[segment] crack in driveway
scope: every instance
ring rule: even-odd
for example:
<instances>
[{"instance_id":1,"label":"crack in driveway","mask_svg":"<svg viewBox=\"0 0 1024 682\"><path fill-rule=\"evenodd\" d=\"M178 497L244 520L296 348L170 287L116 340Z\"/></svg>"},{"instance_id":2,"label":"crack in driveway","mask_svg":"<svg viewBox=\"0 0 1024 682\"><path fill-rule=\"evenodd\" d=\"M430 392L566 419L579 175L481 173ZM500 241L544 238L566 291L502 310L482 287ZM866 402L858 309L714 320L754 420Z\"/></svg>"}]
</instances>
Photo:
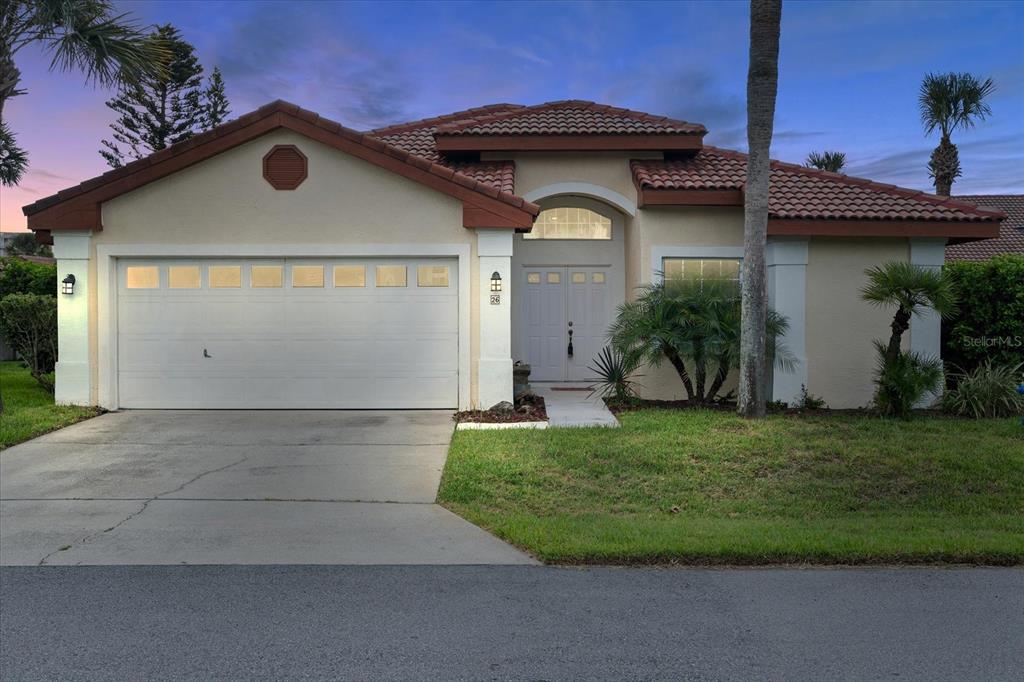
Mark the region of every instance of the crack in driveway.
<instances>
[{"instance_id":1,"label":"crack in driveway","mask_svg":"<svg viewBox=\"0 0 1024 682\"><path fill-rule=\"evenodd\" d=\"M37 565L41 566L46 565L46 561L57 553L69 550L77 546L82 546L95 538L113 531L143 513L148 507L150 503L163 497L180 491L204 477L211 474L217 473L238 465L247 460L248 456L223 466L201 472L195 476L173 489L161 492L145 500L140 508L112 526L100 531L91 533L72 544L60 547L50 552L41 558Z\"/></svg>"}]
</instances>

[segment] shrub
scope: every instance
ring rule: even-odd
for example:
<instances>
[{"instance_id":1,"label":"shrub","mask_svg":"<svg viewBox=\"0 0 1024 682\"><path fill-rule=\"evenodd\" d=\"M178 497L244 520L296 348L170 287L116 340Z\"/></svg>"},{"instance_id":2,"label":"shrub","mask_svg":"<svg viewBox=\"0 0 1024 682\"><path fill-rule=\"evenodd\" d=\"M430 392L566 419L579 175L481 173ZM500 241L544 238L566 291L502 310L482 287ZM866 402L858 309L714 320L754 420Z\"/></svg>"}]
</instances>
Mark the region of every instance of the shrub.
<instances>
[{"instance_id":1,"label":"shrub","mask_svg":"<svg viewBox=\"0 0 1024 682\"><path fill-rule=\"evenodd\" d=\"M717 399L730 370L738 368L739 360L741 306L734 282L710 279L698 282L665 281L643 287L636 300L619 305L617 316L610 329L611 345L637 367L644 365L658 367L665 359L672 365L684 386L689 401L704 403ZM784 316L769 310L766 333L769 356L777 366L787 367L792 364L791 355L776 340L787 331L788 322Z\"/></svg>"},{"instance_id":2,"label":"shrub","mask_svg":"<svg viewBox=\"0 0 1024 682\"><path fill-rule=\"evenodd\" d=\"M49 390L53 391L53 383L50 376L54 370L57 354L57 302L55 297L18 293L5 296L0 300L0 331L27 365L31 374L38 382Z\"/></svg>"},{"instance_id":3,"label":"shrub","mask_svg":"<svg viewBox=\"0 0 1024 682\"><path fill-rule=\"evenodd\" d=\"M886 345L876 340L875 344L878 355L875 381L877 388L874 405L884 414L909 420L913 407L917 404L929 393L938 390L944 377L942 362L939 358L925 356L915 352L902 352L893 357L889 356Z\"/></svg>"},{"instance_id":4,"label":"shrub","mask_svg":"<svg viewBox=\"0 0 1024 682\"><path fill-rule=\"evenodd\" d=\"M819 410L827 408L826 401L821 397L813 395L807 390L806 385L802 384L799 398L796 407L802 410Z\"/></svg>"},{"instance_id":5,"label":"shrub","mask_svg":"<svg viewBox=\"0 0 1024 682\"><path fill-rule=\"evenodd\" d=\"M13 257L0 258L0 298L12 294L32 294L56 297L57 293L57 278L56 265L51 265L36 263Z\"/></svg>"},{"instance_id":6,"label":"shrub","mask_svg":"<svg viewBox=\"0 0 1024 682\"><path fill-rule=\"evenodd\" d=\"M1024 363L995 365L991 359L987 359L983 363L971 370L965 371L959 368L952 375L956 387L946 392L943 401L944 408L953 414L972 417L976 419L1006 417L1024 413L1024 395L1019 394L1017 388L1021 382Z\"/></svg>"},{"instance_id":7,"label":"shrub","mask_svg":"<svg viewBox=\"0 0 1024 682\"><path fill-rule=\"evenodd\" d=\"M1019 363L1024 352L1024 254L1006 254L981 262L948 262L943 269L955 283L962 303L960 311L943 324L943 338L944 356L947 361L968 372L989 360L995 366Z\"/></svg>"},{"instance_id":8,"label":"shrub","mask_svg":"<svg viewBox=\"0 0 1024 682\"><path fill-rule=\"evenodd\" d=\"M602 397L623 401L636 397L637 393L636 388L637 384L631 378L637 368L638 364L635 359L629 359L621 352L607 345L594 359L594 365L587 368L596 373L594 392Z\"/></svg>"}]
</instances>

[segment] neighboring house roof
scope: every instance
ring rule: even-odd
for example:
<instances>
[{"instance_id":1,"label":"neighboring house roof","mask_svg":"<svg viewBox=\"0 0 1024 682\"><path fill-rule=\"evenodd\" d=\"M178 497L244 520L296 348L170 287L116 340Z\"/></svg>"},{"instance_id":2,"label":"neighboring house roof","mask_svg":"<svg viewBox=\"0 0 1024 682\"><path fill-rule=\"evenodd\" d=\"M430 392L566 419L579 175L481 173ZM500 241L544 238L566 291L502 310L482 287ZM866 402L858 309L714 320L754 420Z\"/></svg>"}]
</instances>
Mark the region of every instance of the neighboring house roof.
<instances>
[{"instance_id":1,"label":"neighboring house roof","mask_svg":"<svg viewBox=\"0 0 1024 682\"><path fill-rule=\"evenodd\" d=\"M994 256L1007 253L1024 254L1024 195L959 195L956 200L1004 212L1007 217L1002 221L999 236L995 238L946 246L946 260L970 260L975 261L986 260Z\"/></svg>"},{"instance_id":2,"label":"neighboring house roof","mask_svg":"<svg viewBox=\"0 0 1024 682\"><path fill-rule=\"evenodd\" d=\"M801 221L833 221L834 234L843 234L840 225L848 221L887 223L994 223L1004 216L999 211L985 210L960 200L940 197L923 192L772 160L769 215L779 235L791 229L796 234ZM666 160L633 160L631 166L642 204L741 205L746 176L747 154L706 146L691 157ZM963 232L950 236L963 237L979 237L975 227L967 227ZM862 225L853 234L869 234ZM924 227L920 232L924 235L930 231Z\"/></svg>"},{"instance_id":3,"label":"neighboring house roof","mask_svg":"<svg viewBox=\"0 0 1024 682\"><path fill-rule=\"evenodd\" d=\"M289 103L278 100L255 111L182 142L23 207L30 228L36 230L69 229L102 229L100 206L102 202L156 180L277 129L289 129L462 200L464 204L464 226L529 228L540 207L499 188L504 183L502 173L492 170L485 174L492 181L484 183L451 167L441 165L386 143L372 135L353 130Z\"/></svg>"}]
</instances>

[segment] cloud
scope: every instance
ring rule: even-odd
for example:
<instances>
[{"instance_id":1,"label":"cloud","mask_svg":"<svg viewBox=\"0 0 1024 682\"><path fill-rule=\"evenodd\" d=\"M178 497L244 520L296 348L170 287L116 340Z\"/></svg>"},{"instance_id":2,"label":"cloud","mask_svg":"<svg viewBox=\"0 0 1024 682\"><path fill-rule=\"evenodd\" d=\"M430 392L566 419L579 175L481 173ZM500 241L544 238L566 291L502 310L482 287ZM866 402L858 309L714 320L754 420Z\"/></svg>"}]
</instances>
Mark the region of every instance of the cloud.
<instances>
[{"instance_id":1,"label":"cloud","mask_svg":"<svg viewBox=\"0 0 1024 682\"><path fill-rule=\"evenodd\" d=\"M285 99L328 115L337 115L343 124L358 128L378 127L407 118L407 103L414 88L404 70L400 58L377 49L359 37L337 27L347 25L341 16L324 17L321 11L285 12L275 5L256 5L246 18L235 23L231 31L217 46L214 62L221 67L232 101L241 100L234 108L242 112L275 99ZM343 6L323 5L323 12L338 12Z\"/></svg>"},{"instance_id":2,"label":"cloud","mask_svg":"<svg viewBox=\"0 0 1024 682\"><path fill-rule=\"evenodd\" d=\"M956 192L996 193L1001 192L1024 193L1024 152L1018 135L1004 135L984 139L959 142L958 147L963 175L954 184ZM892 152L854 163L848 167L847 172L852 175L919 189L932 190L932 180L928 177L927 164L933 147L920 147Z\"/></svg>"},{"instance_id":3,"label":"cloud","mask_svg":"<svg viewBox=\"0 0 1024 682\"><path fill-rule=\"evenodd\" d=\"M526 46L514 43L502 43L490 35L481 31L464 27L455 27L449 30L454 43L466 48L474 49L484 52L496 53L500 56L509 55L540 66L550 66L552 62Z\"/></svg>"}]
</instances>

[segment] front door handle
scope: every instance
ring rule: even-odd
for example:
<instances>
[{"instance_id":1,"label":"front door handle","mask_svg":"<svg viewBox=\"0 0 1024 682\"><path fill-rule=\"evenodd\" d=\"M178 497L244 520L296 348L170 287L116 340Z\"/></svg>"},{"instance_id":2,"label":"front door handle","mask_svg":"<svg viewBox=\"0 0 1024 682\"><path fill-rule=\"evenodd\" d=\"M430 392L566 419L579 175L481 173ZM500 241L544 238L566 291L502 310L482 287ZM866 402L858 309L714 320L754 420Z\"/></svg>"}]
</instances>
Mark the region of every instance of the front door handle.
<instances>
[{"instance_id":1,"label":"front door handle","mask_svg":"<svg viewBox=\"0 0 1024 682\"><path fill-rule=\"evenodd\" d=\"M571 328L572 323L570 321L570 327L568 331L568 342L567 353L568 357L573 357L574 352L572 339L573 337L573 331Z\"/></svg>"}]
</instances>

